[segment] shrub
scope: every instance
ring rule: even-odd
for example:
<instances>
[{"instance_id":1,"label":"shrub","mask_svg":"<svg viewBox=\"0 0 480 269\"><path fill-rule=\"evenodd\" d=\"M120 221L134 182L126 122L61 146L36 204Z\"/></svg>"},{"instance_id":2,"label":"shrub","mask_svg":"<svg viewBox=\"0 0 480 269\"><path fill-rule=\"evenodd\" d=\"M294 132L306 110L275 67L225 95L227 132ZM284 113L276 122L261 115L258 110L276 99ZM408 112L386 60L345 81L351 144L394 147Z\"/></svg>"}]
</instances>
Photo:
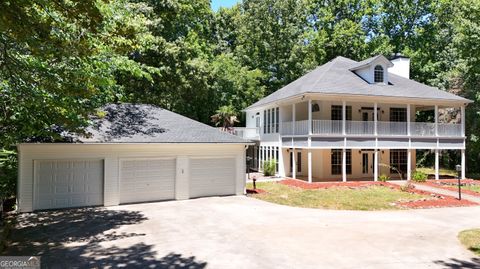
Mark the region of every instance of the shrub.
<instances>
[{"instance_id":1,"label":"shrub","mask_svg":"<svg viewBox=\"0 0 480 269\"><path fill-rule=\"evenodd\" d=\"M265 161L263 165L263 171L265 176L273 176L275 175L276 167L276 161L274 159L270 159L266 161Z\"/></svg>"},{"instance_id":2,"label":"shrub","mask_svg":"<svg viewBox=\"0 0 480 269\"><path fill-rule=\"evenodd\" d=\"M16 191L17 173L17 166L18 168L17 160L17 156L15 151L11 151L0 149L0 206L1 206L4 201L15 196ZM2 211L0 207L0 213Z\"/></svg>"},{"instance_id":3,"label":"shrub","mask_svg":"<svg viewBox=\"0 0 480 269\"><path fill-rule=\"evenodd\" d=\"M390 177L384 174L383 174L379 176L379 181L383 182L387 182L386 181L390 180Z\"/></svg>"},{"instance_id":4,"label":"shrub","mask_svg":"<svg viewBox=\"0 0 480 269\"><path fill-rule=\"evenodd\" d=\"M409 182L407 182L407 183L401 186L400 189L401 191L405 192L409 192L415 188L415 186Z\"/></svg>"},{"instance_id":5,"label":"shrub","mask_svg":"<svg viewBox=\"0 0 480 269\"><path fill-rule=\"evenodd\" d=\"M412 173L412 177L411 177L413 181L418 182L425 182L427 179L427 174L423 173L425 172L417 171L415 171Z\"/></svg>"}]
</instances>

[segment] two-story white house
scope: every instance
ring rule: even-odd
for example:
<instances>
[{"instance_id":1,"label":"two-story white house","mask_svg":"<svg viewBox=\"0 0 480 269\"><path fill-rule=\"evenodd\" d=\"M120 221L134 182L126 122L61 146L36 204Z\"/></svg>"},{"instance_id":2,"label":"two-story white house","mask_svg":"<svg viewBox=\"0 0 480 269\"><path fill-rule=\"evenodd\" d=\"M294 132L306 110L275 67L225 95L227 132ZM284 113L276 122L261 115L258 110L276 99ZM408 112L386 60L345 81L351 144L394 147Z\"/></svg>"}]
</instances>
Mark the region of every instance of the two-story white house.
<instances>
[{"instance_id":1,"label":"two-story white house","mask_svg":"<svg viewBox=\"0 0 480 269\"><path fill-rule=\"evenodd\" d=\"M359 62L343 57L338 57L310 72L245 109L246 115L246 128L240 130L243 137L258 141L258 151L253 153L253 159L261 170L264 161L274 159L277 163L278 176L298 178L310 182L332 180L378 180L379 176L410 178L416 166L416 149L429 149L435 151L435 177L439 179L439 151L444 150L461 150L462 177L465 178L465 106L472 101L409 79L410 60L398 54L390 60L380 55ZM439 110L448 108L458 108L462 117L460 123L449 123L439 122ZM435 118L432 122L419 122L416 118L416 112L432 110Z\"/></svg>"}]
</instances>

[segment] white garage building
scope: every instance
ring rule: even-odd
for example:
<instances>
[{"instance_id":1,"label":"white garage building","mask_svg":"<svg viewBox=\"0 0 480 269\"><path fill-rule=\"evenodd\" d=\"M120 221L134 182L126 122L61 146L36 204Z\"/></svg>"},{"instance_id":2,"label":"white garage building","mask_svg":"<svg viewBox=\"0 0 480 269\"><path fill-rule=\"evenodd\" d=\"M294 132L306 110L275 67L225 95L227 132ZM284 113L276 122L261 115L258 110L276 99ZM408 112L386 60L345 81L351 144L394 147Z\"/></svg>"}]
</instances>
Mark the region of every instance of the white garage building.
<instances>
[{"instance_id":1,"label":"white garage building","mask_svg":"<svg viewBox=\"0 0 480 269\"><path fill-rule=\"evenodd\" d=\"M104 107L105 116L94 118L92 127L87 129L89 137L76 137L73 143L24 143L18 145L19 159L18 200L18 208L20 212L48 209L90 206L110 206L122 204L166 200L177 200L208 196L233 195L242 195L245 189L245 148L250 142L161 108L148 105L118 104Z\"/></svg>"}]
</instances>

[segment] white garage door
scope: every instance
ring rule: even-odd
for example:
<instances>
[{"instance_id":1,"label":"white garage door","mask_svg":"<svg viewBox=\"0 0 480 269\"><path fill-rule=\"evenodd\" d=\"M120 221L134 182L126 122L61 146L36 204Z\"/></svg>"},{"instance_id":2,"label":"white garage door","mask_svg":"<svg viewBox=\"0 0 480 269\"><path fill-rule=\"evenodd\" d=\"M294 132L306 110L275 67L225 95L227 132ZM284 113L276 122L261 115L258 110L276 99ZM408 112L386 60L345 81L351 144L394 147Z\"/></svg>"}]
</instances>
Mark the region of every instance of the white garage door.
<instances>
[{"instance_id":1,"label":"white garage door","mask_svg":"<svg viewBox=\"0 0 480 269\"><path fill-rule=\"evenodd\" d=\"M88 206L103 205L103 160L40 160L36 162L35 174L36 174L35 180L36 192L34 210Z\"/></svg>"},{"instance_id":2,"label":"white garage door","mask_svg":"<svg viewBox=\"0 0 480 269\"><path fill-rule=\"evenodd\" d=\"M235 158L216 158L200 159L190 159L190 178L189 189L191 198L204 196L225 195L230 195L235 194L235 185L236 163Z\"/></svg>"},{"instance_id":3,"label":"white garage door","mask_svg":"<svg viewBox=\"0 0 480 269\"><path fill-rule=\"evenodd\" d=\"M152 201L169 200L175 198L175 178L176 170L175 159L140 159L136 160L122 160L121 162L120 177L120 203L131 203Z\"/></svg>"}]
</instances>

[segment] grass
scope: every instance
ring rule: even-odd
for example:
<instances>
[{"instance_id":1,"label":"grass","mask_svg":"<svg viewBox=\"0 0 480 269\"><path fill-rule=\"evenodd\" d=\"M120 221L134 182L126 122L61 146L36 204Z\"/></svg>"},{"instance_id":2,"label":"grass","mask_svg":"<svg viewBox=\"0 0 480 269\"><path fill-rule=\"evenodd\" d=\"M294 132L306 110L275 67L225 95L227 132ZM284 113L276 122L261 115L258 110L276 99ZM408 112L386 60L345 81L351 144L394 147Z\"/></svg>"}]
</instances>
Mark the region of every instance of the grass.
<instances>
[{"instance_id":1,"label":"grass","mask_svg":"<svg viewBox=\"0 0 480 269\"><path fill-rule=\"evenodd\" d=\"M480 185L469 185L465 186L461 186L462 189L468 190L480 193Z\"/></svg>"},{"instance_id":2,"label":"grass","mask_svg":"<svg viewBox=\"0 0 480 269\"><path fill-rule=\"evenodd\" d=\"M326 189L304 190L304 189L287 186L276 182L263 182L257 184L257 188L264 189L267 193L253 195L253 197L266 201L283 205L310 208L338 209L343 210L379 210L402 209L394 204L400 200L405 201L418 199L428 197L423 195L413 194L381 186L373 186L353 189L346 187L338 187ZM247 188L252 188L251 184L247 184Z\"/></svg>"},{"instance_id":3,"label":"grass","mask_svg":"<svg viewBox=\"0 0 480 269\"><path fill-rule=\"evenodd\" d=\"M454 170L448 169L439 169L439 174L442 175L451 176L456 177L458 173ZM435 173L435 172L434 168L424 167L419 167L415 169L428 175L434 175Z\"/></svg>"},{"instance_id":4,"label":"grass","mask_svg":"<svg viewBox=\"0 0 480 269\"><path fill-rule=\"evenodd\" d=\"M473 229L469 230L466 230L459 233L458 237L461 243L467 248L473 252L477 255L480 256L480 229Z\"/></svg>"}]
</instances>

